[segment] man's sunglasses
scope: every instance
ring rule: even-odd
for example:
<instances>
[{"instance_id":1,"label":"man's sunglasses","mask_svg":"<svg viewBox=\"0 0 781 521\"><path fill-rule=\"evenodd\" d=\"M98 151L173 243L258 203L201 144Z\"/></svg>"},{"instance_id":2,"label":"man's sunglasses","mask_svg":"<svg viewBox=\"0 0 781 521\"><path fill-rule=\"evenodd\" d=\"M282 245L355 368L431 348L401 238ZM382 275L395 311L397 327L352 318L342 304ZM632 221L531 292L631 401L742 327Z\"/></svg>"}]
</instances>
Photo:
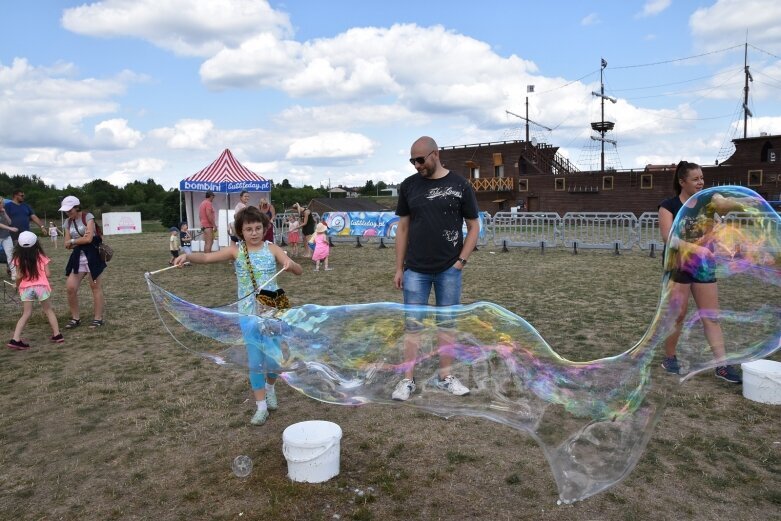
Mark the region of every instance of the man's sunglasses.
<instances>
[{"instance_id":1,"label":"man's sunglasses","mask_svg":"<svg viewBox=\"0 0 781 521\"><path fill-rule=\"evenodd\" d=\"M426 156L422 156L409 159L410 163L414 166L418 164L422 165L426 160L428 156L432 154L435 150L430 151Z\"/></svg>"}]
</instances>

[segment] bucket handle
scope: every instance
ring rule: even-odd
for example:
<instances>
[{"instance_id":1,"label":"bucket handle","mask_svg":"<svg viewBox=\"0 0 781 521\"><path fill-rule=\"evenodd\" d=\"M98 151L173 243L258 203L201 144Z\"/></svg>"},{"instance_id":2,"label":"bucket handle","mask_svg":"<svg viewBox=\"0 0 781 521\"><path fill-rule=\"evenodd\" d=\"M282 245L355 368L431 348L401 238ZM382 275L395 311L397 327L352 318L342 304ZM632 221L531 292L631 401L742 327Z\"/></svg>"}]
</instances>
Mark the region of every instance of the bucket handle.
<instances>
[{"instance_id":1,"label":"bucket handle","mask_svg":"<svg viewBox=\"0 0 781 521\"><path fill-rule=\"evenodd\" d=\"M294 463L306 463L315 460L323 455L334 446L338 438L334 437L335 438L331 438L330 442L324 446L323 450L313 456L306 458L300 459L291 457L288 453L289 449L288 445L283 445L283 452L287 460L288 461Z\"/></svg>"}]
</instances>

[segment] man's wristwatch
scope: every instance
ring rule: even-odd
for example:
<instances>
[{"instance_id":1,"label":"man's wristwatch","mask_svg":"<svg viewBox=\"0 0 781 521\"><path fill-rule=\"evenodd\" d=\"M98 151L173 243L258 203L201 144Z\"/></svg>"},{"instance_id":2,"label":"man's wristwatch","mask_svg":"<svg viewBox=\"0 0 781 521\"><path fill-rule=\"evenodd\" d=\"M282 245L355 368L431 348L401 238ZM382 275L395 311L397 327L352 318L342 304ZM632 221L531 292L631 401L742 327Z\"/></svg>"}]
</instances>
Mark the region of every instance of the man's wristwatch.
<instances>
[{"instance_id":1,"label":"man's wristwatch","mask_svg":"<svg viewBox=\"0 0 781 521\"><path fill-rule=\"evenodd\" d=\"M464 266L467 264L467 260L459 257L457 260Z\"/></svg>"}]
</instances>

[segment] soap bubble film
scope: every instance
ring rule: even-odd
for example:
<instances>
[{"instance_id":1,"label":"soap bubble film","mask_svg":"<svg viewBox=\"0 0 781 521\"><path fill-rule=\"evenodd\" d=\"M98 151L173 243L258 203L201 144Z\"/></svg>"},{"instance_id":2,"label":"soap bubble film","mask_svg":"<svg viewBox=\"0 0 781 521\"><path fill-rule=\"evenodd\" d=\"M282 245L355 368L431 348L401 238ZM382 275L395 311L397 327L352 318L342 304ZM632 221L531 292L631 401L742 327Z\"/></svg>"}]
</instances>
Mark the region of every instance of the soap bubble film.
<instances>
[{"instance_id":1,"label":"soap bubble film","mask_svg":"<svg viewBox=\"0 0 781 521\"><path fill-rule=\"evenodd\" d=\"M208 308L184 300L147 277L148 287L162 321L178 345L215 363L247 371L278 373L287 384L309 397L335 405L400 404L444 416L475 416L500 423L531 435L544 451L557 485L561 502L582 500L612 486L628 475L638 462L662 410L669 385L725 363L736 364L765 357L779 349L781 328L780 218L761 197L746 187L715 187L694 195L676 216L664 260L659 305L645 334L633 347L615 356L589 361L571 361L560 356L524 318L494 303L480 302L447 308L381 303L322 306L310 304L282 311L255 306L252 294L224 307ZM691 304L676 351L684 373L678 378L659 369L663 342L674 331L680 303L674 302L674 279L680 274L713 274L718 281L720 309L698 309ZM702 317L717 320L725 333L726 360L715 360L702 331ZM442 357L452 358L451 371L471 392L459 397L442 391L435 385ZM406 402L393 401L390 394L412 364L417 388ZM420 346L415 355L405 354L405 330L418 330ZM256 308L256 315L241 314L247 308Z\"/></svg>"}]
</instances>

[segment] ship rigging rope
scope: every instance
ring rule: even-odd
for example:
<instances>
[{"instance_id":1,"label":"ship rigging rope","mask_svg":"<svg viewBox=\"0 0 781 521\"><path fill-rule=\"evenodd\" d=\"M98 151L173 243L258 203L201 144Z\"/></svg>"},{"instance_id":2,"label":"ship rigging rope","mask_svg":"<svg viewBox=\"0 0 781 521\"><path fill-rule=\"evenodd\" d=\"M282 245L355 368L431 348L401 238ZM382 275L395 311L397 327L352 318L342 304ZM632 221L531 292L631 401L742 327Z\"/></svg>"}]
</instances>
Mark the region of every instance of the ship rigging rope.
<instances>
[{"instance_id":1,"label":"ship rigging rope","mask_svg":"<svg viewBox=\"0 0 781 521\"><path fill-rule=\"evenodd\" d=\"M671 63L688 60L732 50L744 46L744 44L738 44L730 47L701 54L667 60L656 62L641 64L621 66L614 67L610 67L611 70L615 70L635 68L659 65Z\"/></svg>"},{"instance_id":2,"label":"ship rigging rope","mask_svg":"<svg viewBox=\"0 0 781 521\"><path fill-rule=\"evenodd\" d=\"M635 87L619 89L613 89L609 92L622 92L640 90L650 89L659 87L663 87L687 83L696 81L704 79L709 79L717 77L721 75L726 74L733 72L730 69L710 75L697 77L685 80L680 81L661 84L652 85L640 87ZM740 71L743 70L741 65Z\"/></svg>"},{"instance_id":3,"label":"ship rigging rope","mask_svg":"<svg viewBox=\"0 0 781 521\"><path fill-rule=\"evenodd\" d=\"M752 44L748 43L748 47L749 46L756 50L769 55L778 59L781 59L781 56L779 56L770 52L760 48Z\"/></svg>"}]
</instances>

